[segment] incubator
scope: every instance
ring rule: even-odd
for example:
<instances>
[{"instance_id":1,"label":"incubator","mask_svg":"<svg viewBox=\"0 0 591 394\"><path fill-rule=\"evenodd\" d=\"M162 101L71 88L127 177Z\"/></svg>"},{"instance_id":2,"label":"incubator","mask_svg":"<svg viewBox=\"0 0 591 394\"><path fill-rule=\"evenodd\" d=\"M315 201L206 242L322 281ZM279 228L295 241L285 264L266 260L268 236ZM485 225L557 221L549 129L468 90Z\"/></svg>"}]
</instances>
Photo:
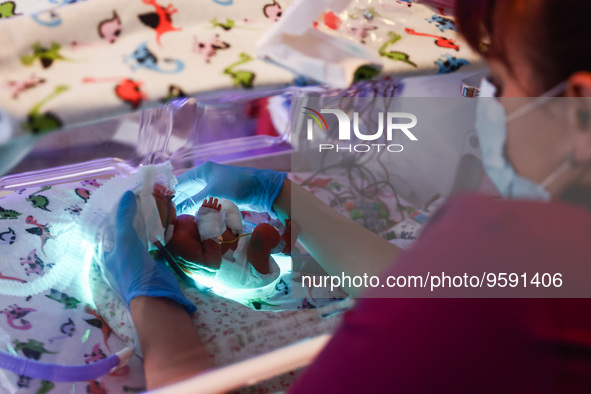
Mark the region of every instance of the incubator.
<instances>
[{"instance_id":1,"label":"incubator","mask_svg":"<svg viewBox=\"0 0 591 394\"><path fill-rule=\"evenodd\" d=\"M54 372L65 366L102 365L101 370L83 376L88 382L74 383L75 390L142 391L144 378L132 321L122 301L110 289L96 261L109 248L114 209L124 191L157 180L174 189L175 176L206 161L284 171L335 210L402 247L408 247L445 198L457 191L480 187L482 179L477 138L472 128L473 118L454 116L474 104L460 95L461 81L472 75L480 62L465 49L454 49L458 42L447 40L446 48L432 43L453 32L451 21L419 3L399 2L326 1L302 3L272 28L259 30L259 55L283 67L265 74L271 65L243 62L241 71L256 72L260 87L237 90L219 81L232 75L233 81L246 76L227 68L206 85L189 87L190 96L158 104L144 104L142 110L115 116L123 107L95 100L96 107L74 114L81 104L57 100L53 110L63 115L64 130L12 140L14 144L36 143L28 155L5 155L17 164L0 181L0 246L12 260L10 267L0 267L0 292L9 330L2 349L24 359L54 364ZM183 292L199 309L193 320L218 368L187 385L217 392L256 384L272 393L283 390L295 380L294 371L309 363L326 342L342 316L354 303L342 290L317 289L302 282L303 274L325 275L323 269L299 244L291 257L275 257L282 274L265 287L252 292L213 284L207 275L188 277L176 269ZM404 146L404 156L359 151L353 146L370 145L366 140L351 141L349 150L316 156L318 143L346 146L333 135L315 127L309 139L306 119L300 108L342 108L352 102L349 113L358 112L359 119L377 119L378 112L414 113L419 118L417 137L421 145L412 145L397 134L387 143ZM58 383L54 375L36 375L9 365L0 375L0 382L7 391L34 390L49 386L69 391L73 383ZM243 219L251 225L267 222L281 229L281 224L261 213L246 213ZM142 224L150 230L145 243L165 242L166 228ZM426 123L420 108L440 108ZM335 45L335 57L322 56L322 45ZM304 17L316 22L318 29L300 29ZM326 115L326 129L337 130L336 119ZM125 358L130 360L108 376L100 377ZM144 170L153 167L158 169L147 182ZM368 107L378 97L396 99ZM419 98L456 97L442 105L435 99ZM322 38L302 47L309 35ZM420 45L429 39L429 49L414 52ZM454 120L455 128L442 126L445 120ZM198 31L198 42L208 31ZM435 76L408 76L441 72ZM244 21L245 34L253 33ZM287 72L284 68L297 72L298 78ZM167 392L181 392L177 385ZM382 77L370 80L382 69ZM371 122L360 127L376 128ZM8 116L22 116L17 110ZM218 49L218 58L226 56Z\"/></svg>"},{"instance_id":2,"label":"incubator","mask_svg":"<svg viewBox=\"0 0 591 394\"><path fill-rule=\"evenodd\" d=\"M98 234L98 222L91 217L109 218L113 228L113 210L120 198L108 199L139 183L137 168L148 168L153 163L169 163L160 172L161 181L173 185L172 171L179 173L217 155L221 162L288 170L292 180L302 183L333 208L386 237L397 236L392 241L404 246L419 234L422 219L427 220L441 203L441 196L479 184L481 175L472 164L465 166L471 173L463 174L465 161L478 160L477 145L470 141L472 131L464 128L454 133L447 131L427 137L425 130L434 125L423 125L417 135L423 146L414 150L404 147L422 160L404 156L393 157L383 156L385 165L395 170L380 174L375 163L366 163L366 171L373 171L375 179L391 175L403 211L391 205L395 195L378 192L372 196L360 192L366 185L351 187L346 164L350 157L328 155L323 167L334 167L316 175L319 158L309 155L312 151L304 127L294 126L276 121L278 130L288 130L273 136L255 134L256 122L244 113L254 100L250 94L232 100L186 99L118 119L107 120L106 125L116 125L111 140L76 143L71 147L49 148L51 140L59 140L72 131L50 134L29 157L31 162L37 160L52 163L62 158L73 158L63 152L84 146L92 153L124 152L120 157L95 159L80 163L66 163L62 166L7 175L1 181L3 192L16 195L24 189L24 196L49 186L54 188L36 194L50 199L48 210L55 204L48 192L66 185L79 191L65 198L83 201L85 189L90 195L85 205L96 211L81 209L80 234ZM301 332L296 337L303 339L330 332L350 303L341 292L322 295L312 292L296 280L303 273L323 273L322 268L302 249L293 259L277 258L282 270L282 277L265 288L251 294L231 288L217 288L206 298L197 292L213 286L206 275L191 278L182 287L203 304L205 298L212 309L241 314L247 310L278 316L269 323L269 331L288 323ZM77 231L56 231L48 241L41 259L53 259L62 251L71 256L69 265L62 265L66 274L57 270L59 264L31 283L2 283L22 289L21 293L10 293L7 286L2 287L3 293L22 296L55 292L60 297L72 297L67 283L76 281L94 291L85 291L90 308L108 316L103 318L130 348L134 346L133 325L121 302L88 266L95 251L95 244L83 235L74 237ZM361 108L368 95L368 84L361 83L345 91L314 87L285 89L268 100L284 111L305 106L319 108L347 95L367 95L358 98ZM433 76L382 83L373 87L388 90L405 89L405 94L411 94L420 86L432 87ZM300 363L308 362L323 341L312 341L293 353L279 352L276 360L283 360L286 354L299 354ZM220 122L226 122L227 139L199 134L201 130L214 130ZM457 91L463 74L436 81ZM343 200L335 200L330 193L337 184L351 191ZM138 143L122 142L120 134L131 140L130 131L135 132ZM232 355L231 344L217 345ZM270 351L277 346L290 344L292 340L264 348ZM229 309L221 304L231 302L237 300L236 306ZM441 109L449 114L455 105L451 99L451 107ZM257 370L257 359L246 369ZM103 238L97 244L102 248L109 242ZM119 186L111 186L119 179L127 180ZM301 320L317 326L304 328ZM68 241L60 248L59 236ZM226 361L243 361L234 355ZM231 122L239 126L229 133ZM289 357L283 362L294 368ZM357 153L357 161L368 157ZM214 297L230 297L227 302ZM52 228L58 229L59 223L51 223ZM263 318L252 314L254 321ZM273 116L285 117L279 111ZM129 132L119 134L121 128ZM275 372L285 372L282 367ZM433 174L433 168L441 169Z\"/></svg>"}]
</instances>

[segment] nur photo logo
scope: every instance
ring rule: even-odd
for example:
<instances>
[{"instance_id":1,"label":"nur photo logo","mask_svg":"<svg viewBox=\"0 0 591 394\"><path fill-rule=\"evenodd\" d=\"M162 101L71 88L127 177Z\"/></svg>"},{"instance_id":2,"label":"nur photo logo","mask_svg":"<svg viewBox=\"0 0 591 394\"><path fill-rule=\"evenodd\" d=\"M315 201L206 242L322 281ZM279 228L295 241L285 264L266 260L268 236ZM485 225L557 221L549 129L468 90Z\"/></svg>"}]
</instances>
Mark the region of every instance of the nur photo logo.
<instances>
[{"instance_id":1,"label":"nur photo logo","mask_svg":"<svg viewBox=\"0 0 591 394\"><path fill-rule=\"evenodd\" d=\"M362 141L374 141L383 140L384 133L387 142L391 142L396 132L402 132L410 141L418 141L418 138L409 130L417 125L417 117L413 114L405 112L379 112L377 122L377 131L373 132L368 130L364 132L360 130L360 116L358 112L353 112L353 120L343 111L336 109L321 109L318 111L309 107L302 107L304 111L303 114L309 116L306 123L307 130L307 138L310 142L313 140L315 124L322 133L329 133L329 128L328 123L322 114L330 114L335 116L338 124L338 141L349 142L349 145L343 144L320 143L318 146L319 152L333 150L337 152L341 151L356 152L365 152L386 150L393 153L402 152L404 148L401 144L371 143L363 143L355 144L351 143L353 137Z\"/></svg>"}]
</instances>

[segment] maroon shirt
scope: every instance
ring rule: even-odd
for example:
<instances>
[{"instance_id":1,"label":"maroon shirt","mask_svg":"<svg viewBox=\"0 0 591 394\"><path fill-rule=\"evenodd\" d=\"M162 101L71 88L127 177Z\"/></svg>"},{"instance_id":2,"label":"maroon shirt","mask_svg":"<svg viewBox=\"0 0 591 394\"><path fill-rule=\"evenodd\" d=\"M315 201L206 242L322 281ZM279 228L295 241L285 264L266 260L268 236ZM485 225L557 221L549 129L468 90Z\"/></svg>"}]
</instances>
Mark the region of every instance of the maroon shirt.
<instances>
[{"instance_id":1,"label":"maroon shirt","mask_svg":"<svg viewBox=\"0 0 591 394\"><path fill-rule=\"evenodd\" d=\"M390 392L591 392L591 299L489 299L363 298L345 317L342 325L317 359L302 375L291 391L296 393L323 392L369 393ZM501 272L509 266L515 272L536 268L591 266L591 213L582 208L555 202L547 204L534 202L496 200L474 194L454 198L435 216L413 248L403 253L383 276L440 270L461 270L498 263ZM591 276L580 279L591 287Z\"/></svg>"}]
</instances>

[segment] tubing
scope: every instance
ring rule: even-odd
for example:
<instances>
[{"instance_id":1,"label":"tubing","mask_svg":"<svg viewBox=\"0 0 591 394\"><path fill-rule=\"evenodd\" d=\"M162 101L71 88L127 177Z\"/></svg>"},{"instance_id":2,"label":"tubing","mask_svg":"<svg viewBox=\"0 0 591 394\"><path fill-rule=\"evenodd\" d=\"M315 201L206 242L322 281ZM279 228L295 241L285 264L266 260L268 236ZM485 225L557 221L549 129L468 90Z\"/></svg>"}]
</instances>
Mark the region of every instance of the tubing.
<instances>
[{"instance_id":1,"label":"tubing","mask_svg":"<svg viewBox=\"0 0 591 394\"><path fill-rule=\"evenodd\" d=\"M69 366L47 363L11 355L4 352L0 352L0 368L9 370L19 375L57 382L71 382L91 380L107 374L116 367L125 365L133 353L128 347L115 354L107 358L88 365Z\"/></svg>"}]
</instances>

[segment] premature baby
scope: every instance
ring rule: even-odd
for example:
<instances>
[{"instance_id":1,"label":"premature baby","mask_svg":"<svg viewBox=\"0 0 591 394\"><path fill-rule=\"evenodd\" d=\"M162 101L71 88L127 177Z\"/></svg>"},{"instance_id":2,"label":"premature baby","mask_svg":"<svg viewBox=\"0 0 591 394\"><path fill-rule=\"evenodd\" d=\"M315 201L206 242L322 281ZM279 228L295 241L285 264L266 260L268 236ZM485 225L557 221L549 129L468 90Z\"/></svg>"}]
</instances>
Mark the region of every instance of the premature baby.
<instances>
[{"instance_id":1,"label":"premature baby","mask_svg":"<svg viewBox=\"0 0 591 394\"><path fill-rule=\"evenodd\" d=\"M181 215L177 217L174 205L170 203L172 193L162 186L157 184L154 189L154 196L164 228L173 226L172 235L165 245L173 255L180 257L189 263L215 271L215 280L223 282L227 286L235 288L259 288L271 283L279 276L279 267L270 255L277 253L290 254L292 245L292 226L289 220L285 223L285 231L281 235L274 227L267 223L258 224L250 234L245 234L242 215L235 204L228 200L210 198L205 200L195 215ZM191 273L190 264L179 264L186 273Z\"/></svg>"}]
</instances>

